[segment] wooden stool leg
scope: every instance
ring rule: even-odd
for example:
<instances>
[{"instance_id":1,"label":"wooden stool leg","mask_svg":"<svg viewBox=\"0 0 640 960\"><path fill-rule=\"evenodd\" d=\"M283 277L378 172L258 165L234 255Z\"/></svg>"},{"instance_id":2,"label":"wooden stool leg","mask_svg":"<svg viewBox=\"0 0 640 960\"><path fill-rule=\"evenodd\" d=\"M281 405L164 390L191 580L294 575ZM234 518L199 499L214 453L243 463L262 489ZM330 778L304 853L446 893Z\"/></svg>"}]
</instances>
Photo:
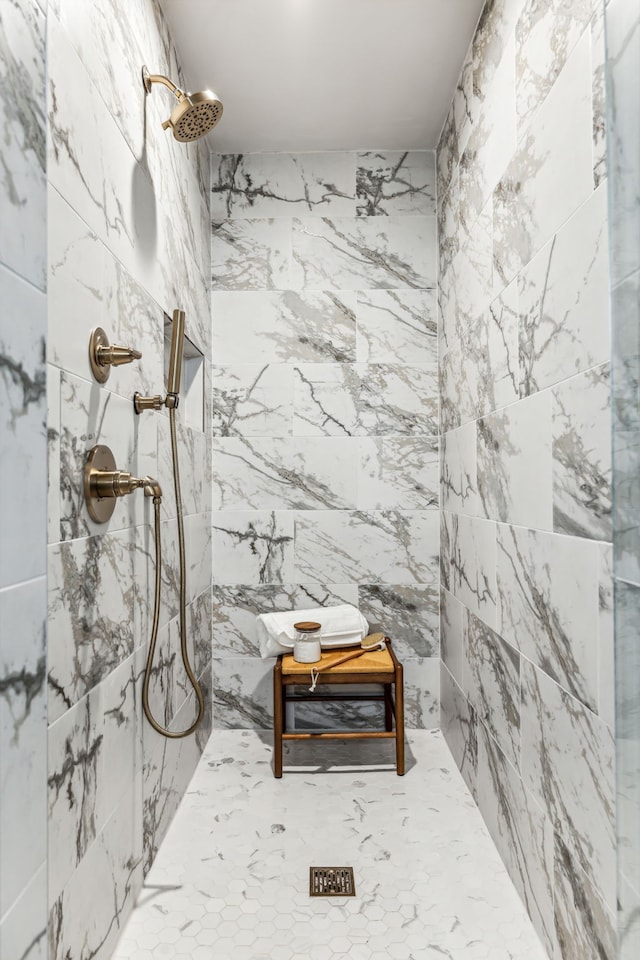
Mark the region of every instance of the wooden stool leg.
<instances>
[{"instance_id":1,"label":"wooden stool leg","mask_svg":"<svg viewBox=\"0 0 640 960\"><path fill-rule=\"evenodd\" d=\"M283 700L282 667L281 658L279 657L274 666L273 675L274 697L274 774L275 778L281 778L283 771L283 742L282 738L283 730Z\"/></svg>"},{"instance_id":2,"label":"wooden stool leg","mask_svg":"<svg viewBox=\"0 0 640 960\"><path fill-rule=\"evenodd\" d=\"M402 776L405 772L405 755L404 732L404 702L403 679L403 666L398 663L395 670L395 704L396 738L396 755L397 775Z\"/></svg>"},{"instance_id":3,"label":"wooden stool leg","mask_svg":"<svg viewBox=\"0 0 640 960\"><path fill-rule=\"evenodd\" d=\"M385 730L389 732L393 730L393 711L391 695L392 684L384 684L384 699L385 721Z\"/></svg>"}]
</instances>

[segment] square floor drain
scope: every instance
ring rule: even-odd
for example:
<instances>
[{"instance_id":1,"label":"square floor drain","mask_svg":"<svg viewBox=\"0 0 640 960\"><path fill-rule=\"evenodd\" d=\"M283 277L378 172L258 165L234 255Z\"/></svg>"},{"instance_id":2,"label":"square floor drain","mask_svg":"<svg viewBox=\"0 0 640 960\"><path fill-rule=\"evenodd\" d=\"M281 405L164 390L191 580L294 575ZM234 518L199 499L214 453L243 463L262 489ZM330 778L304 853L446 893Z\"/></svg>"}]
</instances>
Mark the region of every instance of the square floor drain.
<instances>
[{"instance_id":1,"label":"square floor drain","mask_svg":"<svg viewBox=\"0 0 640 960\"><path fill-rule=\"evenodd\" d=\"M355 896L354 872L352 867L310 867L310 897L331 896Z\"/></svg>"}]
</instances>

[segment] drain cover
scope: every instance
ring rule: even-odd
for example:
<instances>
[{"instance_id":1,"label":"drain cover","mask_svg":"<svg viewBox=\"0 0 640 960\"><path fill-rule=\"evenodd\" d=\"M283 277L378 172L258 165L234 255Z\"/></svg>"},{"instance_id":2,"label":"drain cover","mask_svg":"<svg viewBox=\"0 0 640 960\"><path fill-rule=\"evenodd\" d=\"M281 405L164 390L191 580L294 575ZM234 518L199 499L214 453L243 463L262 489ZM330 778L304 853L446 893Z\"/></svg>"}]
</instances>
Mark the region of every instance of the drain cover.
<instances>
[{"instance_id":1,"label":"drain cover","mask_svg":"<svg viewBox=\"0 0 640 960\"><path fill-rule=\"evenodd\" d=\"M310 867L310 897L329 896L355 896L354 872L352 867Z\"/></svg>"}]
</instances>

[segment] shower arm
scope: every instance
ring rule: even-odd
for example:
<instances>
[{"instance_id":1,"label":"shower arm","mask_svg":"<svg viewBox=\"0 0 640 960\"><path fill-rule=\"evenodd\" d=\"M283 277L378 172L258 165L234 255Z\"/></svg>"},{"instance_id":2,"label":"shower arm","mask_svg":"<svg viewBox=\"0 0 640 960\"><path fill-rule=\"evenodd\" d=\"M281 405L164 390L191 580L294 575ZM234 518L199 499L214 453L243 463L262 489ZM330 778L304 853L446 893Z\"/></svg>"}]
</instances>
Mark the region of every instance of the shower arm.
<instances>
[{"instance_id":1,"label":"shower arm","mask_svg":"<svg viewBox=\"0 0 640 960\"><path fill-rule=\"evenodd\" d=\"M143 84L148 94L151 92L152 84L157 83L164 85L172 92L178 101L182 101L186 98L186 94L167 77L163 75L154 74L150 74L145 65L142 69Z\"/></svg>"}]
</instances>

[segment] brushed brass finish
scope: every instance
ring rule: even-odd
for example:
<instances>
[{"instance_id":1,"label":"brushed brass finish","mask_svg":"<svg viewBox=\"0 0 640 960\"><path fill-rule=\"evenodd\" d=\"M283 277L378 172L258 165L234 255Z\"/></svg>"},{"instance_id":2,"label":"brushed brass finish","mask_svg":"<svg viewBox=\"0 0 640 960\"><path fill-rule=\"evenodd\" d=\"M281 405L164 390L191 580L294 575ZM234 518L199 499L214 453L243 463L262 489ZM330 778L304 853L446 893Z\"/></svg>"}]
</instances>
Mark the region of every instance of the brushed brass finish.
<instances>
[{"instance_id":1,"label":"brushed brass finish","mask_svg":"<svg viewBox=\"0 0 640 960\"><path fill-rule=\"evenodd\" d=\"M162 555L161 547L160 500L154 497L155 562L155 591L153 620L143 680L142 696L143 708L146 719L156 732L168 739L180 739L188 736L195 731L204 716L205 706L204 694L192 667L189 658L186 613L187 590L186 575L186 552L182 498L181 494L177 445L176 416L175 407L170 407L169 413L172 459L177 517L179 556L179 618L181 655L185 670L194 691L197 702L197 712L194 720L187 728L180 730L171 730L163 725L154 717L151 707L149 693L158 634L160 606Z\"/></svg>"},{"instance_id":2,"label":"brushed brass finish","mask_svg":"<svg viewBox=\"0 0 640 960\"><path fill-rule=\"evenodd\" d=\"M170 350L169 368L167 382L167 393L178 396L180 389L183 351L185 330L185 311L178 309L173 310L172 327L172 334Z\"/></svg>"},{"instance_id":3,"label":"brushed brass finish","mask_svg":"<svg viewBox=\"0 0 640 960\"><path fill-rule=\"evenodd\" d=\"M353 867L310 867L310 888L309 897L334 896L356 896Z\"/></svg>"},{"instance_id":4,"label":"brushed brass finish","mask_svg":"<svg viewBox=\"0 0 640 960\"><path fill-rule=\"evenodd\" d=\"M163 395L144 396L137 391L134 393L133 402L136 414L140 414L146 410L160 410L166 404L166 399L161 396Z\"/></svg>"},{"instance_id":5,"label":"brushed brass finish","mask_svg":"<svg viewBox=\"0 0 640 960\"><path fill-rule=\"evenodd\" d=\"M223 104L215 93L210 90L199 91L194 93L186 93L179 88L165 75L150 74L146 66L142 67L142 80L147 95L151 92L153 83L163 84L172 92L178 102L168 119L162 123L163 129L171 129L175 139L181 142L189 142L199 139L216 126L223 114Z\"/></svg>"},{"instance_id":6,"label":"brushed brass finish","mask_svg":"<svg viewBox=\"0 0 640 960\"><path fill-rule=\"evenodd\" d=\"M105 332L101 327L97 327L91 332L89 344L89 358L92 371L95 378L99 383L104 383L109 379L111 366L117 366L129 363L141 359L142 353L136 349L114 345L111 345Z\"/></svg>"},{"instance_id":7,"label":"brushed brass finish","mask_svg":"<svg viewBox=\"0 0 640 960\"><path fill-rule=\"evenodd\" d=\"M150 477L138 478L126 471L118 470L112 451L106 445L96 445L89 452L85 466L84 477L84 491L87 509L91 518L98 523L106 523L114 513L116 500L132 493L137 489L143 489L146 496L152 497L160 503L162 496L162 491L157 481Z\"/></svg>"}]
</instances>

